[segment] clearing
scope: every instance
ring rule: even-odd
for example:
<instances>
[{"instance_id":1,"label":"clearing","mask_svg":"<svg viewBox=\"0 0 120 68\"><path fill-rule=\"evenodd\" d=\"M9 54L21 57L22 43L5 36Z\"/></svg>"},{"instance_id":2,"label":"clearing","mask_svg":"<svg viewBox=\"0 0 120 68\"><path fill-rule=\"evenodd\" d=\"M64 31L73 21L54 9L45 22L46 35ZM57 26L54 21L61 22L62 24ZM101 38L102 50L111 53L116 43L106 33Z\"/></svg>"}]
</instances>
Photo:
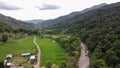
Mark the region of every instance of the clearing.
<instances>
[{"instance_id":1,"label":"clearing","mask_svg":"<svg viewBox=\"0 0 120 68\"><path fill-rule=\"evenodd\" d=\"M0 62L3 62L3 60L4 60L7 54L12 54L15 62L16 61L21 63L25 62L23 61L24 59L20 57L19 57L21 55L21 53L23 53L23 52L29 52L33 54L36 54L37 51L36 47L33 42L32 42L34 37L32 36L26 37L27 38L19 39L19 40L13 40L14 41L8 42L0 46ZM16 59L15 57L17 57ZM19 59L18 59L19 58ZM20 59L21 58L21 59Z\"/></svg>"},{"instance_id":2,"label":"clearing","mask_svg":"<svg viewBox=\"0 0 120 68\"><path fill-rule=\"evenodd\" d=\"M49 60L53 62L55 64L60 65L61 62L67 59L66 56L65 51L60 47L58 43L53 41L53 40L45 38L41 39L37 38L37 42L40 46L41 50L41 66L45 66L47 61Z\"/></svg>"}]
</instances>

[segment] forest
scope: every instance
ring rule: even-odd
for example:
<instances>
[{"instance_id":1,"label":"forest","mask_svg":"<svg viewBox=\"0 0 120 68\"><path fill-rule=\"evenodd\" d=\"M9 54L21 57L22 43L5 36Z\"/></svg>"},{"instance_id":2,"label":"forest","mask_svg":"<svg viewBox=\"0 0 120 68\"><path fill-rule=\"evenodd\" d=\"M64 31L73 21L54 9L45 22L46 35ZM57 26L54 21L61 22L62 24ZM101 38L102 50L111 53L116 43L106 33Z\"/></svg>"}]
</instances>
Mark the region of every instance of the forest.
<instances>
[{"instance_id":1,"label":"forest","mask_svg":"<svg viewBox=\"0 0 120 68\"><path fill-rule=\"evenodd\" d=\"M120 34L120 3L114 3L116 4L107 5L103 7L99 8L95 10L90 11L80 15L78 15L71 19L67 21L59 23L49 27L49 29L53 30L51 32L51 33L55 33L60 34L71 35L69 36L80 38L81 41L87 44L88 47L90 52L89 51L90 63L90 68L99 68L103 67L107 68L119 68L120 66ZM64 49L68 47L66 46L72 43L69 42L69 44L65 44L61 46L64 48ZM73 44L74 48L79 48L74 44ZM72 49L70 49L72 52L73 47ZM74 42L73 40L72 42ZM71 47L70 45L69 47Z\"/></svg>"},{"instance_id":2,"label":"forest","mask_svg":"<svg viewBox=\"0 0 120 68\"><path fill-rule=\"evenodd\" d=\"M19 39L25 37L25 35L28 35L39 34L38 31L38 29L31 29L33 30L26 28L28 27L24 28L19 27L18 26L16 30L16 25L13 23L11 23L15 25L12 25L12 26L4 22L0 22L0 44L7 42L9 39L9 38L12 39L10 38L15 39ZM14 20L13 19L13 21L14 21ZM18 25L19 25L19 24L18 23ZM36 25L36 27L37 27L37 26ZM5 41L5 39L6 39L6 40Z\"/></svg>"}]
</instances>

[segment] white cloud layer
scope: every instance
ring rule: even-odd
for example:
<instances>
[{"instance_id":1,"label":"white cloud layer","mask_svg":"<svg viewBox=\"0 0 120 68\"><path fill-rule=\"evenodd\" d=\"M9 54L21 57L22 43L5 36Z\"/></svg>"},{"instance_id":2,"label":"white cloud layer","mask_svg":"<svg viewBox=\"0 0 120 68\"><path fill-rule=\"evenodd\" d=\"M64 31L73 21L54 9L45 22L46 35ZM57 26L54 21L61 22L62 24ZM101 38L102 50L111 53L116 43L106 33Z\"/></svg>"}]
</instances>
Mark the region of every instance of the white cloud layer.
<instances>
[{"instance_id":1,"label":"white cloud layer","mask_svg":"<svg viewBox=\"0 0 120 68\"><path fill-rule=\"evenodd\" d=\"M11 10L13 11L7 10L0 10L0 14L1 13L5 15L10 16L17 19L24 20L39 19L49 19L53 18L52 19L62 15L65 15L75 11L80 11L86 8L88 8L94 5L97 5L103 3L109 3L107 4L112 3L119 2L119 0L0 0L0 2L4 2L5 4L17 6L18 7L23 9L17 10ZM1 4L0 6L1 8ZM37 7L39 8L36 8Z\"/></svg>"},{"instance_id":2,"label":"white cloud layer","mask_svg":"<svg viewBox=\"0 0 120 68\"><path fill-rule=\"evenodd\" d=\"M56 5L46 4L41 5L43 6L39 6L35 7L41 10L53 10L61 8L60 7Z\"/></svg>"},{"instance_id":3,"label":"white cloud layer","mask_svg":"<svg viewBox=\"0 0 120 68\"><path fill-rule=\"evenodd\" d=\"M22 9L18 7L13 5L7 4L3 2L0 1L0 10L17 10Z\"/></svg>"}]
</instances>

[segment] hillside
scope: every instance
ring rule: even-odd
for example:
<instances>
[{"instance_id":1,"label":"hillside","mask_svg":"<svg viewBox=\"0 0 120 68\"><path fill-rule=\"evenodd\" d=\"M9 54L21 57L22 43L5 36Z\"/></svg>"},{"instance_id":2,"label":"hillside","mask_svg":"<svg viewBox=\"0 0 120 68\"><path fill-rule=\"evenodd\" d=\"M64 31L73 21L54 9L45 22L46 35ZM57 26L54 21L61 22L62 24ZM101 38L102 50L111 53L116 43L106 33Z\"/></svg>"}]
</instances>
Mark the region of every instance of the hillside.
<instances>
[{"instance_id":1,"label":"hillside","mask_svg":"<svg viewBox=\"0 0 120 68\"><path fill-rule=\"evenodd\" d=\"M1 32L12 30L13 28L5 23L0 22L0 33L3 33Z\"/></svg>"},{"instance_id":2,"label":"hillside","mask_svg":"<svg viewBox=\"0 0 120 68\"><path fill-rule=\"evenodd\" d=\"M31 29L35 27L35 25L34 24L26 23L22 21L17 20L7 16L3 16L5 15L0 14L0 22L6 23L7 24L11 26L16 29L22 28L23 29Z\"/></svg>"},{"instance_id":3,"label":"hillside","mask_svg":"<svg viewBox=\"0 0 120 68\"><path fill-rule=\"evenodd\" d=\"M43 22L45 20L40 19L36 19L34 20L28 20L24 22L29 23L37 24Z\"/></svg>"},{"instance_id":4,"label":"hillside","mask_svg":"<svg viewBox=\"0 0 120 68\"><path fill-rule=\"evenodd\" d=\"M77 15L80 15L87 12L101 7L107 5L106 3L101 3L103 4L96 5L92 7L85 9L81 11L79 11L73 12L67 15L58 17L59 18L47 20L39 23L38 24L43 27L47 27L61 22L67 21Z\"/></svg>"},{"instance_id":5,"label":"hillside","mask_svg":"<svg viewBox=\"0 0 120 68\"><path fill-rule=\"evenodd\" d=\"M120 50L119 52L120 48L120 30L120 2L112 4L90 11L85 13L81 15L78 15L72 18L68 21L63 22L56 24L49 28L50 29L51 27L53 33L57 33L59 34L61 33L73 36L80 37L81 41L82 41L87 44L90 52L89 54L90 58L90 68L98 68L103 67L108 68L112 67L115 68L119 68L120 66Z\"/></svg>"},{"instance_id":6,"label":"hillside","mask_svg":"<svg viewBox=\"0 0 120 68\"><path fill-rule=\"evenodd\" d=\"M6 43L8 40L9 42L12 38L12 40L15 39L19 39L32 34L37 34L40 32L36 31L40 28L38 26L28 23L23 22L10 17L5 16L1 14L0 15L0 45L1 47L2 43ZM4 37L5 36L6 36L6 42L5 42L3 41Z\"/></svg>"}]
</instances>

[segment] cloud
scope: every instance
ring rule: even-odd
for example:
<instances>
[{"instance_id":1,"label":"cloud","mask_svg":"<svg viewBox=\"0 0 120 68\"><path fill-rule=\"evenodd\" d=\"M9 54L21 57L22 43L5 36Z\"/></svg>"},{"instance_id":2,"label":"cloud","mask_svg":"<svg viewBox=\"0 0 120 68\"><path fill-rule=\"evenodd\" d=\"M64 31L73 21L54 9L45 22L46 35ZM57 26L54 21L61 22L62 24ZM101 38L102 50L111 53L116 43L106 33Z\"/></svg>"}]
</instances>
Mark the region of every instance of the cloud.
<instances>
[{"instance_id":1,"label":"cloud","mask_svg":"<svg viewBox=\"0 0 120 68\"><path fill-rule=\"evenodd\" d=\"M41 5L43 6L35 7L41 10L53 10L61 8L60 7L56 5L46 4Z\"/></svg>"},{"instance_id":2,"label":"cloud","mask_svg":"<svg viewBox=\"0 0 120 68\"><path fill-rule=\"evenodd\" d=\"M17 7L13 5L10 5L6 3L0 1L0 10L16 10L23 9L18 7Z\"/></svg>"}]
</instances>

